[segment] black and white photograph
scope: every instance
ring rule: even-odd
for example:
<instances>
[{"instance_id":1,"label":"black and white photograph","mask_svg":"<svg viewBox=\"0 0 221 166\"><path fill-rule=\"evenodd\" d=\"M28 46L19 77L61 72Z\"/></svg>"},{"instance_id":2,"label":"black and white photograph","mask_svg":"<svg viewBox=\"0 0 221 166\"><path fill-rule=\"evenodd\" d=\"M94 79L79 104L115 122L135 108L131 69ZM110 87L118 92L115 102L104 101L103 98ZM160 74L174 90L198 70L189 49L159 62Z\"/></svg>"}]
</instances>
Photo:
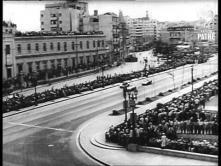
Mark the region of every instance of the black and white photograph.
<instances>
[{"instance_id":1,"label":"black and white photograph","mask_svg":"<svg viewBox=\"0 0 221 166\"><path fill-rule=\"evenodd\" d=\"M3 0L2 5L3 12L2 23L2 160L3 166L149 166L218 166L219 137L218 96L218 0L69 0Z\"/></svg>"}]
</instances>

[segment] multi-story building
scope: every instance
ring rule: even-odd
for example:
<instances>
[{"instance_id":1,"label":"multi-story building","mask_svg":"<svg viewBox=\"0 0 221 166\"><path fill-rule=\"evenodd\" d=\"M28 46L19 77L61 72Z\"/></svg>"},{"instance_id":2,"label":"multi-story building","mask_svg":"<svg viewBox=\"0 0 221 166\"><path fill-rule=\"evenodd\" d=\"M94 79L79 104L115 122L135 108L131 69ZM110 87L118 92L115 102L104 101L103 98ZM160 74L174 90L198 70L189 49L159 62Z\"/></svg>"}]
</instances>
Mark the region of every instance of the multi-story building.
<instances>
[{"instance_id":1,"label":"multi-story building","mask_svg":"<svg viewBox=\"0 0 221 166\"><path fill-rule=\"evenodd\" d=\"M130 42L129 33L129 28L127 24L126 23L125 19L124 19L122 11L119 11L119 26L120 32L119 30L120 40L120 57L123 61L125 58L129 53Z\"/></svg>"},{"instance_id":2,"label":"multi-story building","mask_svg":"<svg viewBox=\"0 0 221 166\"><path fill-rule=\"evenodd\" d=\"M161 41L171 44L179 44L183 42L193 42L197 40L197 36L195 30L194 31L194 26L174 26L170 27L166 28L168 29L161 30L161 34L160 37Z\"/></svg>"},{"instance_id":3,"label":"multi-story building","mask_svg":"<svg viewBox=\"0 0 221 166\"><path fill-rule=\"evenodd\" d=\"M34 71L39 71L48 69L63 68L77 68L82 65L89 65L96 62L103 60L107 55L107 51L105 45L105 37L103 34L83 35L74 35L68 34L70 35L60 35L52 36L48 35L48 36L44 35L42 36L38 35L34 36L25 36L23 35L19 36L15 36L15 49L17 70L17 74L24 71L25 75Z\"/></svg>"},{"instance_id":4,"label":"multi-story building","mask_svg":"<svg viewBox=\"0 0 221 166\"><path fill-rule=\"evenodd\" d=\"M16 25L10 22L7 22L3 21L3 34L2 51L2 67L3 79L8 79L15 76L16 70L15 52L15 46L14 35L16 31Z\"/></svg>"},{"instance_id":5,"label":"multi-story building","mask_svg":"<svg viewBox=\"0 0 221 166\"><path fill-rule=\"evenodd\" d=\"M88 4L85 2L66 2L64 3L46 4L45 9L40 12L41 30L42 31L83 31L83 26L82 19L83 15L88 15Z\"/></svg>"},{"instance_id":6,"label":"multi-story building","mask_svg":"<svg viewBox=\"0 0 221 166\"><path fill-rule=\"evenodd\" d=\"M90 15L86 16L83 17L83 32L94 31L100 31L99 26L99 20L98 11L96 10L94 10L94 15Z\"/></svg>"},{"instance_id":7,"label":"multi-story building","mask_svg":"<svg viewBox=\"0 0 221 166\"><path fill-rule=\"evenodd\" d=\"M117 14L113 13L107 13L99 15L97 10L94 10L94 15L88 16L84 16L83 19L83 28L84 32L91 31L101 31L105 34L107 42L107 47L109 47L112 53L113 57L113 61L119 60L120 59L124 59L125 55L126 55L128 50L126 45L128 44L128 28L124 20L123 15L121 11L119 13L119 17Z\"/></svg>"},{"instance_id":8,"label":"multi-story building","mask_svg":"<svg viewBox=\"0 0 221 166\"><path fill-rule=\"evenodd\" d=\"M144 46L144 44L148 44L150 42L154 40L157 40L159 37L158 22L155 20L149 19L149 17L147 13L146 17L140 18L133 18L125 17L125 19L129 28L129 34L132 42L136 49L137 50L139 50L143 48Z\"/></svg>"},{"instance_id":9,"label":"multi-story building","mask_svg":"<svg viewBox=\"0 0 221 166\"><path fill-rule=\"evenodd\" d=\"M218 15L216 15L212 18L214 19L212 19L205 24L205 29L212 30L215 34L215 41L217 44L218 40Z\"/></svg>"},{"instance_id":10,"label":"multi-story building","mask_svg":"<svg viewBox=\"0 0 221 166\"><path fill-rule=\"evenodd\" d=\"M108 12L109 13L107 13L100 15L99 16L99 29L103 32L106 37L108 47L109 47L112 52L113 57L113 61L115 61L119 59L120 53L120 37L119 20L119 16L118 18L117 14Z\"/></svg>"},{"instance_id":11,"label":"multi-story building","mask_svg":"<svg viewBox=\"0 0 221 166\"><path fill-rule=\"evenodd\" d=\"M64 34L59 34L38 32L24 33L18 32L14 34L10 31L3 34L3 78L6 79L20 75L20 73L25 74L29 74L35 71L39 73L46 70L55 69L69 69L73 70L80 67L85 66L93 66L99 65L103 61L108 62L110 58L109 57L108 50L106 47L106 40L104 35L100 33L86 34L76 34L72 33ZM11 25L13 30L14 24L8 24L8 28Z\"/></svg>"}]
</instances>

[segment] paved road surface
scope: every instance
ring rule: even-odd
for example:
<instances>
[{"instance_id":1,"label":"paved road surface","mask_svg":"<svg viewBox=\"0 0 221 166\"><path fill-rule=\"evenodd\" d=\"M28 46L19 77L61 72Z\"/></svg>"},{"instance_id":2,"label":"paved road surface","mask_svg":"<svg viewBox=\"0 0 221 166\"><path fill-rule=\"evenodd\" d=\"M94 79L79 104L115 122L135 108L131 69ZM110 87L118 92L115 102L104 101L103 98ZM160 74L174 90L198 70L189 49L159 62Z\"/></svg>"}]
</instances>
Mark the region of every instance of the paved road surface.
<instances>
[{"instance_id":1,"label":"paved road surface","mask_svg":"<svg viewBox=\"0 0 221 166\"><path fill-rule=\"evenodd\" d=\"M18 166L63 166L92 165L92 161L86 157L81 155L81 151L77 147L76 142L73 142L78 127L84 122L95 116L107 111L111 111L114 109L122 108L122 100L123 102L122 90L118 87L108 89L73 99L51 105L20 114L8 117L3 119L3 165ZM166 73L152 77L154 83L148 87L141 87L142 79L132 83L138 86L139 96L138 101L146 95L151 96L153 93L158 94L160 91L165 90L172 89L174 85L170 75ZM175 71L175 83L177 87L180 83L184 83L189 81L191 75L186 71L184 73L182 69ZM218 68L212 68L211 65L199 65L194 68L202 68L198 72L205 75ZM204 73L201 70L205 68ZM187 69L183 70L191 70Z\"/></svg>"}]
</instances>

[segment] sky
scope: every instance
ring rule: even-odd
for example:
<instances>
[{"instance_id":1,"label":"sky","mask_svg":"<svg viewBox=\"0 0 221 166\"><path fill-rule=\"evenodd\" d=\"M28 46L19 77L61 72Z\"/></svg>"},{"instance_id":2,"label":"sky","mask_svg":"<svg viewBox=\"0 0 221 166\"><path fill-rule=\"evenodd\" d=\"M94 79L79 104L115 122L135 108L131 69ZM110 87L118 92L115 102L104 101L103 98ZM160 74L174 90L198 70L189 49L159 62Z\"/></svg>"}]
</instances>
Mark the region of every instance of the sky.
<instances>
[{"instance_id":1,"label":"sky","mask_svg":"<svg viewBox=\"0 0 221 166\"><path fill-rule=\"evenodd\" d=\"M98 10L98 14L102 14L106 12L113 12L118 14L120 9L122 11L124 16L130 16L131 18L135 18L144 17L147 10L151 19L155 19L159 21L193 21L199 19L200 17L207 18L209 17L208 11L211 11L215 14L217 14L218 6L218 0L136 0L138 1L132 0L106 1L106 2L99 0L92 0L88 2L89 14L92 15L94 10ZM49 1L3 1L3 20L7 21L11 21L17 25L17 30L22 31L40 31L40 11L45 9L45 4L50 3L58 2L59 1L54 1Z\"/></svg>"}]
</instances>

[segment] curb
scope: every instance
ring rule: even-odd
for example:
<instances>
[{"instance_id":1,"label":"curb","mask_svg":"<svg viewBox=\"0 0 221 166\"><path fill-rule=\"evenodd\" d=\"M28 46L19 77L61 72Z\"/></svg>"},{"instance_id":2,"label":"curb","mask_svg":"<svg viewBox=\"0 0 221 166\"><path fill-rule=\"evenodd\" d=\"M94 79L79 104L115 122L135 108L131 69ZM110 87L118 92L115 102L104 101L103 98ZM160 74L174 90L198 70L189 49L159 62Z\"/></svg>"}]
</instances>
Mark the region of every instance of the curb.
<instances>
[{"instance_id":1,"label":"curb","mask_svg":"<svg viewBox=\"0 0 221 166\"><path fill-rule=\"evenodd\" d=\"M218 162L218 156L214 155L210 155L197 153L191 152L182 151L169 149L165 149L157 148L153 147L141 146L138 145L137 147L137 151L144 152L159 154L172 156L186 158L198 160L200 160L212 162Z\"/></svg>"},{"instance_id":2,"label":"curb","mask_svg":"<svg viewBox=\"0 0 221 166\"><path fill-rule=\"evenodd\" d=\"M103 149L116 150L121 150L124 148L117 148L106 146L97 142L93 137L90 141L91 144L95 146Z\"/></svg>"},{"instance_id":3,"label":"curb","mask_svg":"<svg viewBox=\"0 0 221 166\"><path fill-rule=\"evenodd\" d=\"M112 166L98 159L90 154L82 145L80 140L81 140L80 136L81 138L81 131L80 131L77 136L77 140L80 147L84 152L86 154L91 158L99 163L101 163L103 165L108 166Z\"/></svg>"},{"instance_id":4,"label":"curb","mask_svg":"<svg viewBox=\"0 0 221 166\"><path fill-rule=\"evenodd\" d=\"M117 144L116 145L112 145L108 144L110 145L103 143L103 142L98 140L99 135L100 137L100 132L99 134L96 134L93 138L92 137L90 141L91 143L92 144L98 147L106 149L117 150L124 149L126 148Z\"/></svg>"}]
</instances>

